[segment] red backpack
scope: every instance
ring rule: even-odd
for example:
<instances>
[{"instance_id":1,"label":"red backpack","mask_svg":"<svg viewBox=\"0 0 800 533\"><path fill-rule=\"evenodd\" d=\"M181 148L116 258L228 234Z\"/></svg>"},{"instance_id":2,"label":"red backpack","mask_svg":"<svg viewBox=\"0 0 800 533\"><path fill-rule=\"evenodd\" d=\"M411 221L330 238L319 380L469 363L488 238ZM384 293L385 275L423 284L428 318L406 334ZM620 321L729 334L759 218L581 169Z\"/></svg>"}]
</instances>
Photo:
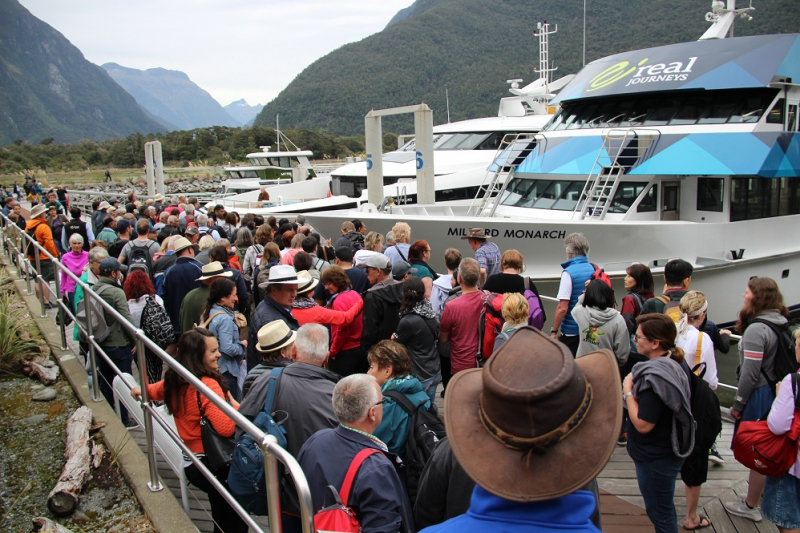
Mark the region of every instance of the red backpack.
<instances>
[{"instance_id":1,"label":"red backpack","mask_svg":"<svg viewBox=\"0 0 800 533\"><path fill-rule=\"evenodd\" d=\"M800 436L800 374L792 374L791 383L795 399L795 409L794 418L789 432L783 435L775 435L769 428L766 420L740 422L739 426L733 442L733 449L734 457L744 466L767 476L778 478L786 474L798 458L798 440Z\"/></svg>"},{"instance_id":2,"label":"red backpack","mask_svg":"<svg viewBox=\"0 0 800 533\"><path fill-rule=\"evenodd\" d=\"M353 459L348 469L341 488L338 492L331 484L327 487L334 497L335 503L328 507L323 508L314 515L314 528L315 532L336 533L361 533L361 526L352 509L347 505L350 493L355 476L362 463L371 455L380 452L372 448L367 448L360 451Z\"/></svg>"},{"instance_id":3,"label":"red backpack","mask_svg":"<svg viewBox=\"0 0 800 533\"><path fill-rule=\"evenodd\" d=\"M483 306L479 317L478 330L478 344L476 360L479 367L483 367L487 358L492 355L495 341L502 328L503 320L502 314L503 294L496 293L492 293L484 291L483 302Z\"/></svg>"}]
</instances>

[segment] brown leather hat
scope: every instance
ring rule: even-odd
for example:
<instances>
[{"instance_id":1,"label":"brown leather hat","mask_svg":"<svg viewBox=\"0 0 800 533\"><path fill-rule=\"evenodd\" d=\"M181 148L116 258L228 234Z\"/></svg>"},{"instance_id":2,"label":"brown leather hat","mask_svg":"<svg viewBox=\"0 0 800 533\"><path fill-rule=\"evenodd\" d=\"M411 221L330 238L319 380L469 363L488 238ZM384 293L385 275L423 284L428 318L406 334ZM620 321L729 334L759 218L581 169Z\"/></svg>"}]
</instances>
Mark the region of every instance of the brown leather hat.
<instances>
[{"instance_id":1,"label":"brown leather hat","mask_svg":"<svg viewBox=\"0 0 800 533\"><path fill-rule=\"evenodd\" d=\"M476 483L489 492L509 500L523 502L553 499L575 491L597 476L608 461L615 447L622 420L621 382L615 355L608 350L599 350L575 360L567 348L534 328L524 327L515 332L489 360L484 368L461 371L450 380L445 401L445 421L452 448L461 466Z\"/></svg>"}]
</instances>

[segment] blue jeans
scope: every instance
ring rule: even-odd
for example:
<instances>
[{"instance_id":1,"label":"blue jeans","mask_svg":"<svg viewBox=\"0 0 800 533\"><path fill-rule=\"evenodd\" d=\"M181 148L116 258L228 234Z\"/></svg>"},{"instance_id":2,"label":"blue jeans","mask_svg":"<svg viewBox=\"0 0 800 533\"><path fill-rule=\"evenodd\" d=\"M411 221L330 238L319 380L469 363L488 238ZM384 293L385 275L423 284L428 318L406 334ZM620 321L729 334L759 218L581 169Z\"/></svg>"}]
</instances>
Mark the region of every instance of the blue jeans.
<instances>
[{"instance_id":1,"label":"blue jeans","mask_svg":"<svg viewBox=\"0 0 800 533\"><path fill-rule=\"evenodd\" d=\"M110 367L102 356L98 354L96 361L99 373L101 378L99 385L100 391L113 409L114 403L114 396L112 386L113 380L116 375L111 367ZM122 373L131 373L133 357L131 346L113 347L102 346L103 350L111 360L119 369ZM127 424L128 420L128 412L121 404L120 409L120 417L123 424Z\"/></svg>"},{"instance_id":2,"label":"blue jeans","mask_svg":"<svg viewBox=\"0 0 800 533\"><path fill-rule=\"evenodd\" d=\"M442 374L440 370L436 375L421 382L422 387L424 392L429 396L431 403L435 403L436 391L439 384L442 380Z\"/></svg>"},{"instance_id":3,"label":"blue jeans","mask_svg":"<svg viewBox=\"0 0 800 533\"><path fill-rule=\"evenodd\" d=\"M674 503L674 495L676 480L682 466L683 460L675 456L668 457L646 462L634 461L636 470L638 486L643 497L648 517L653 524L657 533L677 533L678 529L677 515Z\"/></svg>"}]
</instances>

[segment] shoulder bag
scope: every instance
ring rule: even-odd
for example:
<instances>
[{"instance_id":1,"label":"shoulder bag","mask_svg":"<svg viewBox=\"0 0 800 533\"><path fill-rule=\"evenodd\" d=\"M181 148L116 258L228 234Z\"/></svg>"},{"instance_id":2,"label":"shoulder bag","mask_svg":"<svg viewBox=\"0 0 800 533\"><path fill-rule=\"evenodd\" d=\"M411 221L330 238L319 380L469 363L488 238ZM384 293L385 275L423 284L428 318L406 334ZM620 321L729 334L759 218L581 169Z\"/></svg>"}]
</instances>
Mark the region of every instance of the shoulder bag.
<instances>
[{"instance_id":1,"label":"shoulder bag","mask_svg":"<svg viewBox=\"0 0 800 533\"><path fill-rule=\"evenodd\" d=\"M200 415L201 437L205 455L208 461L208 467L213 473L224 469L230 466L232 455L235 445L235 441L231 438L222 436L215 430L203 411L199 391L196 391L197 397L197 401Z\"/></svg>"}]
</instances>

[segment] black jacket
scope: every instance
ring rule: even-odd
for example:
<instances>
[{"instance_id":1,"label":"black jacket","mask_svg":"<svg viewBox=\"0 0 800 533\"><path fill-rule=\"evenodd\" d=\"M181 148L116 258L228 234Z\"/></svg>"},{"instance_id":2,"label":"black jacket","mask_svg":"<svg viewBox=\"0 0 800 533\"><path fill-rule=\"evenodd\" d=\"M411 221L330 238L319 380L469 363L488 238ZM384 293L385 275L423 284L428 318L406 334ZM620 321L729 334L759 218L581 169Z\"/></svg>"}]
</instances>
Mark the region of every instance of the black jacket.
<instances>
[{"instance_id":1,"label":"black jacket","mask_svg":"<svg viewBox=\"0 0 800 533\"><path fill-rule=\"evenodd\" d=\"M367 353L370 348L381 340L390 339L392 334L396 331L399 320L399 311L402 300L402 293L403 283L396 283L392 285L368 291L364 294L363 319L363 330L361 344L363 353Z\"/></svg>"},{"instance_id":2,"label":"black jacket","mask_svg":"<svg viewBox=\"0 0 800 533\"><path fill-rule=\"evenodd\" d=\"M396 329L397 336L395 340L406 347L412 360L413 366L413 375L421 381L431 378L440 371L440 363L436 343L439 331L439 321L436 317L430 318L424 318L414 313L408 313L401 318Z\"/></svg>"},{"instance_id":3,"label":"black jacket","mask_svg":"<svg viewBox=\"0 0 800 533\"><path fill-rule=\"evenodd\" d=\"M452 451L448 438L444 438L437 445L431 457L425 467L420 478L416 500L413 504L415 525L419 529L439 524L449 519L466 513L470 505L471 497L475 483L465 472L458 462Z\"/></svg>"}]
</instances>

